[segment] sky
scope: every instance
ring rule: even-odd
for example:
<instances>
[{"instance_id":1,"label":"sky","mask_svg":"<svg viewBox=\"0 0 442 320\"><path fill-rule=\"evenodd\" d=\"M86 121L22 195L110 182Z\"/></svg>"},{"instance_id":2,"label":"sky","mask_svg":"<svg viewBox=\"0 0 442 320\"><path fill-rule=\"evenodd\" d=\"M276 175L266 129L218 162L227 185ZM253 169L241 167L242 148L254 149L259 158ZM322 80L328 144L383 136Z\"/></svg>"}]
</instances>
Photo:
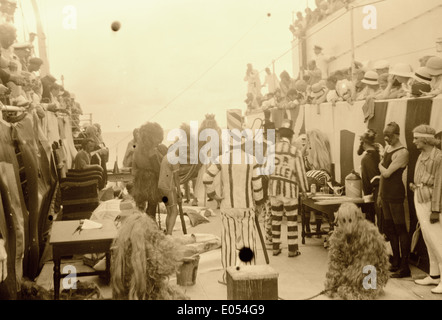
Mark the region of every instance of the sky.
<instances>
[{"instance_id":1,"label":"sky","mask_svg":"<svg viewBox=\"0 0 442 320\"><path fill-rule=\"evenodd\" d=\"M314 1L298 0L108 0L37 0L45 33L51 74L55 76L60 84L63 75L65 89L74 93L84 112L93 114L93 121L101 124L103 131L111 132L130 131L148 121L158 122L164 129L178 128L183 122L202 121L206 113L213 113L221 127L226 127L226 109L241 109L244 113L247 84L244 80L246 65L250 62L260 73L263 82L265 67L271 67L275 59L275 71L278 76L285 69L292 75L291 33L288 29L296 12L305 9L306 5L314 6ZM15 15L19 38L37 29L30 1L20 1L20 6ZM111 31L111 23L118 20L122 26L118 32ZM68 19L72 17L73 7L77 18L74 23Z\"/></svg>"}]
</instances>

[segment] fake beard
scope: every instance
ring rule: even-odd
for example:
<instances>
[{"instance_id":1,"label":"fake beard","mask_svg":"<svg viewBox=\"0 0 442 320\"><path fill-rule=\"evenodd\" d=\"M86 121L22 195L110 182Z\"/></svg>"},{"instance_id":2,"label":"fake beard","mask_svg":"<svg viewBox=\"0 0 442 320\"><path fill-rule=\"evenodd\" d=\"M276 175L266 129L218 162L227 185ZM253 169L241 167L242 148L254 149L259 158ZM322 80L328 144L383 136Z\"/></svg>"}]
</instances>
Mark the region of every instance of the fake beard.
<instances>
[{"instance_id":1,"label":"fake beard","mask_svg":"<svg viewBox=\"0 0 442 320\"><path fill-rule=\"evenodd\" d=\"M363 147L362 142L359 147L357 152L358 156L361 156L364 152L365 151Z\"/></svg>"}]
</instances>

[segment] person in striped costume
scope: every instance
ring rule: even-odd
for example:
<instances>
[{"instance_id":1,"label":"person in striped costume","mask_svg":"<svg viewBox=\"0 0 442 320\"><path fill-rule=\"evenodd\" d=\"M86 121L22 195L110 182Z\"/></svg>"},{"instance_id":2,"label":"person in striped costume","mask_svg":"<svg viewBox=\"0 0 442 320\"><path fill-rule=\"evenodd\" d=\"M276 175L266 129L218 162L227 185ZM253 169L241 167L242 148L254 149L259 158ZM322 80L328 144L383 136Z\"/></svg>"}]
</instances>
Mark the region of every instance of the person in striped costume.
<instances>
[{"instance_id":1,"label":"person in striped costume","mask_svg":"<svg viewBox=\"0 0 442 320\"><path fill-rule=\"evenodd\" d=\"M246 153L242 147L240 141L232 142L229 150L221 155L209 165L203 176L203 181L208 197L220 202L221 220L222 224L221 239L221 260L224 271L223 279L220 283L226 284L226 269L231 266L237 266L241 264L251 265L256 263L257 248L256 243L255 205L261 207L265 200L262 185L261 167L257 162L254 156ZM215 177L219 174L221 175L222 195L217 195L214 183ZM241 254L245 252L254 253L245 260Z\"/></svg>"},{"instance_id":2,"label":"person in striped costume","mask_svg":"<svg viewBox=\"0 0 442 320\"><path fill-rule=\"evenodd\" d=\"M277 129L280 140L276 143L275 150L275 171L270 175L269 188L269 194L272 211L273 256L278 256L281 252L281 227L284 211L287 217L288 257L294 257L300 255L298 239L298 223L297 218L299 189L304 194L307 190L307 179L302 155L301 151L290 143L294 134L290 120L283 120L281 128Z\"/></svg>"}]
</instances>

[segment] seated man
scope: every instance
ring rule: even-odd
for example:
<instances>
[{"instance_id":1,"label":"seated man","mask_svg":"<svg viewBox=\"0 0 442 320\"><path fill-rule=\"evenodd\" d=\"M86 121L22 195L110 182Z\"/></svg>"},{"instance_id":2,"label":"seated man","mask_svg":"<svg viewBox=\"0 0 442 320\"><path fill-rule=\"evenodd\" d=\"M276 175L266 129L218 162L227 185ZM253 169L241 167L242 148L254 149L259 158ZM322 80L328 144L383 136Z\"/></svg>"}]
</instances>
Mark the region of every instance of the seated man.
<instances>
[{"instance_id":1,"label":"seated man","mask_svg":"<svg viewBox=\"0 0 442 320\"><path fill-rule=\"evenodd\" d=\"M73 169L80 170L95 167L96 165L91 165L91 161L92 157L96 154L92 154L92 152L95 148L96 144L94 140L89 138L85 138L82 142L82 148L77 154L74 160L73 165Z\"/></svg>"}]
</instances>

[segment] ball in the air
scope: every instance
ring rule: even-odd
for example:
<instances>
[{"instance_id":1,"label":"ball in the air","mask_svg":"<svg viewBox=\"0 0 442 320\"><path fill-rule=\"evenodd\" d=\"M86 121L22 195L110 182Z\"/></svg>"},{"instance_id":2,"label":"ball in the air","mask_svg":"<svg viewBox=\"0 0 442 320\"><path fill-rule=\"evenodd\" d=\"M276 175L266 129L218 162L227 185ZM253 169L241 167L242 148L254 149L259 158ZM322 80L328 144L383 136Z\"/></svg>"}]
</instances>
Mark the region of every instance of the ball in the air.
<instances>
[{"instance_id":1,"label":"ball in the air","mask_svg":"<svg viewBox=\"0 0 442 320\"><path fill-rule=\"evenodd\" d=\"M121 27L121 23L118 21L114 21L111 25L111 29L115 32L119 30Z\"/></svg>"}]
</instances>

